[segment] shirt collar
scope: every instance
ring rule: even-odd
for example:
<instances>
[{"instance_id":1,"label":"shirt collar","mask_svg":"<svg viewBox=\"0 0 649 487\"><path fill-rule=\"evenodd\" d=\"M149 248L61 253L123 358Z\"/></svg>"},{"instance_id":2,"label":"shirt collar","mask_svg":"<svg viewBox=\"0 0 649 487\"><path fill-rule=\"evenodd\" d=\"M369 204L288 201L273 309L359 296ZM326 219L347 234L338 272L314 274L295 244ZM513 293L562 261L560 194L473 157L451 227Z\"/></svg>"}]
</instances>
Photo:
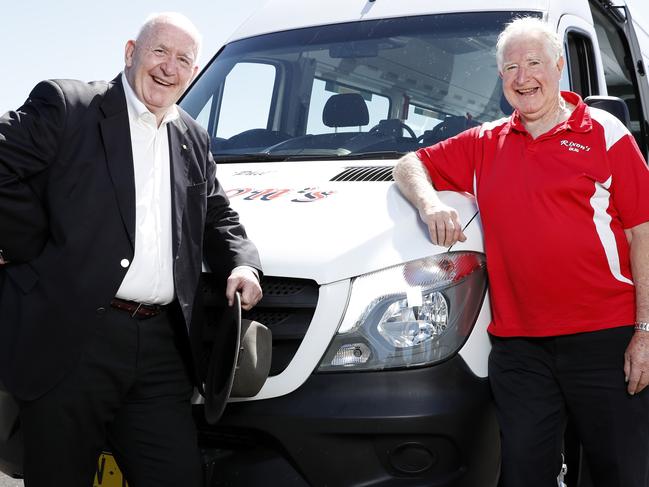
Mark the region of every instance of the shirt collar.
<instances>
[{"instance_id":1,"label":"shirt collar","mask_svg":"<svg viewBox=\"0 0 649 487\"><path fill-rule=\"evenodd\" d=\"M568 103L576 106L568 120L557 126L556 131L565 130L570 130L574 132L587 132L592 130L592 119L586 105L577 93L566 91L561 91L562 98ZM513 130L524 133L527 132L520 119L520 115L516 109L511 116L509 122L506 127L507 132Z\"/></svg>"},{"instance_id":2,"label":"shirt collar","mask_svg":"<svg viewBox=\"0 0 649 487\"><path fill-rule=\"evenodd\" d=\"M122 72L121 79L125 94L129 116L132 120L155 120L155 116L138 98L131 86L124 72ZM180 117L176 105L172 105L167 111L160 125L162 126ZM154 119L150 119L152 115Z\"/></svg>"}]
</instances>

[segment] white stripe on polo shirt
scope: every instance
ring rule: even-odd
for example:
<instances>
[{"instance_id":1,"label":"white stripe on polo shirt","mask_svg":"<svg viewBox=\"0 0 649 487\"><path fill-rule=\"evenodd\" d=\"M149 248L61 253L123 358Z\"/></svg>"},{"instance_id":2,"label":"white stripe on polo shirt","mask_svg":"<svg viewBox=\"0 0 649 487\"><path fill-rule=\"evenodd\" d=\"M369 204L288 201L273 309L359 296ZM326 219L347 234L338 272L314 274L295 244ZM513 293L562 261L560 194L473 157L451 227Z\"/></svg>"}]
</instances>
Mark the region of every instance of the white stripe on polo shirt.
<instances>
[{"instance_id":1,"label":"white stripe on polo shirt","mask_svg":"<svg viewBox=\"0 0 649 487\"><path fill-rule=\"evenodd\" d=\"M607 259L610 270L614 278L622 282L633 285L633 282L621 273L620 259L614 234L611 227L611 217L608 211L610 203L610 189L612 182L612 176L602 183L596 182L594 192L590 202L594 212L593 219L596 229ZM603 127L607 151L618 141L630 132L624 126L620 124L615 116L605 110L589 107L590 117Z\"/></svg>"},{"instance_id":2,"label":"white stripe on polo shirt","mask_svg":"<svg viewBox=\"0 0 649 487\"><path fill-rule=\"evenodd\" d=\"M609 190L612 180L612 176L603 183L595 182L595 191L590 201L594 211L593 219L600 241L605 252L610 270L614 278L622 282L633 285L632 281L622 275L620 265L620 259L614 234L611 228L611 217L607 211L610 203L610 194Z\"/></svg>"}]
</instances>

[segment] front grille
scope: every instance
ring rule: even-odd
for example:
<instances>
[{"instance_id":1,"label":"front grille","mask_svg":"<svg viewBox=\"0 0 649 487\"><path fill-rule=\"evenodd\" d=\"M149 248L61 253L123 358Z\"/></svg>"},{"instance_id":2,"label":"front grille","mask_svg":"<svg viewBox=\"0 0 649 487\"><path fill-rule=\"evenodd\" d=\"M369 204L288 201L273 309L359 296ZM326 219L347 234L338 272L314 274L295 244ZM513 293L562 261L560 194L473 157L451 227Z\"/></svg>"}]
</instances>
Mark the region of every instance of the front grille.
<instances>
[{"instance_id":1,"label":"front grille","mask_svg":"<svg viewBox=\"0 0 649 487\"><path fill-rule=\"evenodd\" d=\"M392 166L376 166L372 167L363 166L359 167L348 167L342 172L333 177L331 181L342 181L346 182L357 181L383 181L385 182L394 181L392 174L393 168Z\"/></svg>"},{"instance_id":2,"label":"front grille","mask_svg":"<svg viewBox=\"0 0 649 487\"><path fill-rule=\"evenodd\" d=\"M298 349L308 329L316 309L318 299L319 287L316 282L311 280L264 276L261 283L263 292L263 299L250 311L243 311L242 317L262 323L271 330L273 339L272 359L270 372L271 376L278 375L287 367ZM203 277L203 294L204 302L207 307L223 306L223 290L212 281L206 273Z\"/></svg>"}]
</instances>

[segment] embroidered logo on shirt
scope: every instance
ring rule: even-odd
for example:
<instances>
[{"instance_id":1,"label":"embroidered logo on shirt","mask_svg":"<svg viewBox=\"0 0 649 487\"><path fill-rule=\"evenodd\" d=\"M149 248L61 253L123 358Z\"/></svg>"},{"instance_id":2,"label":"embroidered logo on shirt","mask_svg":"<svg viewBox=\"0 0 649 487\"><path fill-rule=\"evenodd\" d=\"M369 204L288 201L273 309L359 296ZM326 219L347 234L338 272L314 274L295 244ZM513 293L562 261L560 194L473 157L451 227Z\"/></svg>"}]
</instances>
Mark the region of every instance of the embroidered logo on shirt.
<instances>
[{"instance_id":1,"label":"embroidered logo on shirt","mask_svg":"<svg viewBox=\"0 0 649 487\"><path fill-rule=\"evenodd\" d=\"M591 150L592 149L588 146L587 146L574 142L564 139L560 142L561 146L567 147L569 151L578 152L583 151L587 152Z\"/></svg>"}]
</instances>

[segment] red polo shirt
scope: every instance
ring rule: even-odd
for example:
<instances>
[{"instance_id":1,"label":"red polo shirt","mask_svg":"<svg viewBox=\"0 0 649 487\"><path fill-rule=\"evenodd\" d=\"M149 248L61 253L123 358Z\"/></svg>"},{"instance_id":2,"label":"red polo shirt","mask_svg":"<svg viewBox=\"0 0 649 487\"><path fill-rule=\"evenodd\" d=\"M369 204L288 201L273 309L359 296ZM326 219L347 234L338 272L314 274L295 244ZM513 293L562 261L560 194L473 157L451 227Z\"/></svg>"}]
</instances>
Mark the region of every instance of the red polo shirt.
<instances>
[{"instance_id":1,"label":"red polo shirt","mask_svg":"<svg viewBox=\"0 0 649 487\"><path fill-rule=\"evenodd\" d=\"M576 106L570 118L534 140L527 132L515 111L511 117L483 124L433 146L416 151L418 156L428 170L436 189L468 192L476 196L483 225L493 319L488 332L498 336L554 336L629 325L635 322L635 292L630 269L629 247L624 230L649 221L649 171L633 137L619 120L607 112L589 107L574 93L562 92L563 99Z\"/></svg>"}]
</instances>

